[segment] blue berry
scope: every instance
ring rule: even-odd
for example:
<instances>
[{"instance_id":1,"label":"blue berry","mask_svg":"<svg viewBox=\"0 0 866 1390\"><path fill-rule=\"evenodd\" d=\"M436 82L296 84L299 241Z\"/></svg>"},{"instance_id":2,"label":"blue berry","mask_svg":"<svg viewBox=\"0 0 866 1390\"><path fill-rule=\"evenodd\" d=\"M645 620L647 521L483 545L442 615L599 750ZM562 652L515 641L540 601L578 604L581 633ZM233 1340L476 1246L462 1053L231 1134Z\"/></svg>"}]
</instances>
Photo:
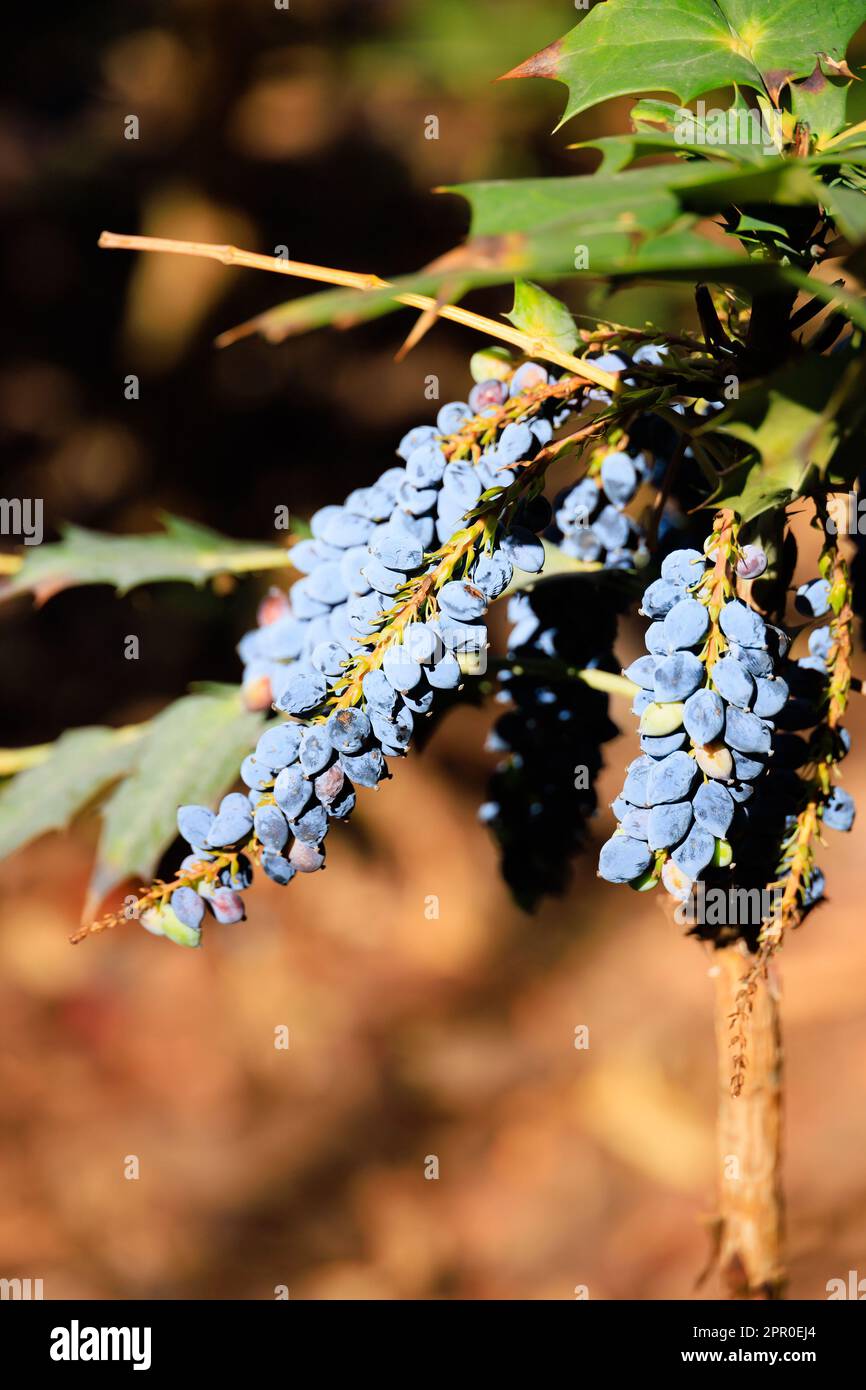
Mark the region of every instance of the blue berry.
<instances>
[{"instance_id":1,"label":"blue berry","mask_svg":"<svg viewBox=\"0 0 866 1390\"><path fill-rule=\"evenodd\" d=\"M487 604L486 598L482 591L467 581L448 581L438 593L438 601L441 608L448 616L461 621L471 621L480 617L486 612Z\"/></svg>"},{"instance_id":2,"label":"blue berry","mask_svg":"<svg viewBox=\"0 0 866 1390\"><path fill-rule=\"evenodd\" d=\"M640 612L646 616L655 619L663 619L668 613L681 599L682 595L680 587L663 579L658 579L648 586L644 593Z\"/></svg>"},{"instance_id":3,"label":"blue berry","mask_svg":"<svg viewBox=\"0 0 866 1390\"><path fill-rule=\"evenodd\" d=\"M252 830L253 822L252 810L246 797L238 793L223 798L219 811L213 821L206 837L206 843L210 846L220 848L232 846L248 837Z\"/></svg>"},{"instance_id":4,"label":"blue berry","mask_svg":"<svg viewBox=\"0 0 866 1390\"><path fill-rule=\"evenodd\" d=\"M382 668L388 680L395 690L403 692L413 689L420 682L422 673L420 664L402 644L395 644L386 648L382 662Z\"/></svg>"},{"instance_id":5,"label":"blue berry","mask_svg":"<svg viewBox=\"0 0 866 1390\"><path fill-rule=\"evenodd\" d=\"M795 606L797 611L811 618L819 618L824 616L830 611L830 597L831 587L828 581L824 579L817 579L798 586L795 597Z\"/></svg>"},{"instance_id":6,"label":"blue berry","mask_svg":"<svg viewBox=\"0 0 866 1390\"><path fill-rule=\"evenodd\" d=\"M287 821L279 807L274 805L263 805L256 810L254 818L254 827L256 835L259 840L266 849L278 852L284 848L289 836L289 829Z\"/></svg>"},{"instance_id":7,"label":"blue berry","mask_svg":"<svg viewBox=\"0 0 866 1390\"><path fill-rule=\"evenodd\" d=\"M780 677L770 679L760 676L755 678L756 693L753 708L754 713L763 718L772 718L782 710L789 698L789 688L786 682Z\"/></svg>"},{"instance_id":8,"label":"blue berry","mask_svg":"<svg viewBox=\"0 0 866 1390\"><path fill-rule=\"evenodd\" d=\"M374 787L387 775L387 766L380 750L374 748L357 754L340 753L339 758L340 764L350 779L359 786Z\"/></svg>"},{"instance_id":9,"label":"blue berry","mask_svg":"<svg viewBox=\"0 0 866 1390\"><path fill-rule=\"evenodd\" d=\"M180 836L193 846L204 844L214 820L214 812L205 806L197 805L186 805L179 808L177 814L177 825Z\"/></svg>"},{"instance_id":10,"label":"blue berry","mask_svg":"<svg viewBox=\"0 0 866 1390\"><path fill-rule=\"evenodd\" d=\"M846 791L839 787L834 787L823 809L823 823L829 827L846 833L852 829L856 810L853 797Z\"/></svg>"},{"instance_id":11,"label":"blue berry","mask_svg":"<svg viewBox=\"0 0 866 1390\"><path fill-rule=\"evenodd\" d=\"M436 441L429 441L416 448L409 456L406 463L406 475L414 485L420 488L435 486L441 481L447 461L444 453Z\"/></svg>"},{"instance_id":12,"label":"blue berry","mask_svg":"<svg viewBox=\"0 0 866 1390\"><path fill-rule=\"evenodd\" d=\"M341 753L353 754L360 751L370 736L372 727L370 717L361 709L350 707L333 711L326 724L330 745ZM392 701L389 708L393 708L396 702Z\"/></svg>"},{"instance_id":13,"label":"blue berry","mask_svg":"<svg viewBox=\"0 0 866 1390\"><path fill-rule=\"evenodd\" d=\"M611 503L619 507L624 507L630 502L635 493L638 483L638 474L630 457L622 452L615 452L608 455L603 461L601 467L601 479L604 490Z\"/></svg>"},{"instance_id":14,"label":"blue berry","mask_svg":"<svg viewBox=\"0 0 866 1390\"><path fill-rule=\"evenodd\" d=\"M265 851L260 858L263 871L268 877L281 886L286 886L295 875L296 870L286 858L278 852L270 851Z\"/></svg>"},{"instance_id":15,"label":"blue berry","mask_svg":"<svg viewBox=\"0 0 866 1390\"><path fill-rule=\"evenodd\" d=\"M722 631L732 642L736 642L745 647L767 648L766 624L759 614L738 600L733 600L722 607L719 622Z\"/></svg>"},{"instance_id":16,"label":"blue berry","mask_svg":"<svg viewBox=\"0 0 866 1390\"><path fill-rule=\"evenodd\" d=\"M648 803L654 806L664 802L682 801L688 797L698 769L693 759L684 751L676 751L652 766L647 778L646 793Z\"/></svg>"},{"instance_id":17,"label":"blue berry","mask_svg":"<svg viewBox=\"0 0 866 1390\"><path fill-rule=\"evenodd\" d=\"M641 751L654 759L661 759L682 748L686 741L687 733L681 730L672 734L659 736L641 735L640 740Z\"/></svg>"},{"instance_id":18,"label":"blue berry","mask_svg":"<svg viewBox=\"0 0 866 1390\"><path fill-rule=\"evenodd\" d=\"M768 754L771 746L771 731L768 725L756 715L742 711L734 707L729 707L726 715L725 740L730 748L745 754Z\"/></svg>"},{"instance_id":19,"label":"blue berry","mask_svg":"<svg viewBox=\"0 0 866 1390\"><path fill-rule=\"evenodd\" d=\"M622 834L614 834L602 848L599 860L599 875L609 882L620 884L627 883L642 875L648 868L652 860L652 855L645 841L637 840Z\"/></svg>"},{"instance_id":20,"label":"blue berry","mask_svg":"<svg viewBox=\"0 0 866 1390\"><path fill-rule=\"evenodd\" d=\"M623 673L627 678L644 689L652 690L654 686L654 673L659 661L652 655L646 655L635 660Z\"/></svg>"},{"instance_id":21,"label":"blue berry","mask_svg":"<svg viewBox=\"0 0 866 1390\"><path fill-rule=\"evenodd\" d=\"M689 879L695 880L712 860L715 849L715 837L696 823L692 828L684 841L673 851L671 857L674 863Z\"/></svg>"},{"instance_id":22,"label":"blue berry","mask_svg":"<svg viewBox=\"0 0 866 1390\"><path fill-rule=\"evenodd\" d=\"M696 583L704 574L706 562L703 553L693 549L682 549L670 553L662 560L661 571L661 578L679 587L689 587Z\"/></svg>"},{"instance_id":23,"label":"blue berry","mask_svg":"<svg viewBox=\"0 0 866 1390\"><path fill-rule=\"evenodd\" d=\"M715 837L726 838L734 814L735 806L730 791L718 781L709 781L702 784L695 794L693 803L695 818L700 825Z\"/></svg>"},{"instance_id":24,"label":"blue berry","mask_svg":"<svg viewBox=\"0 0 866 1390\"><path fill-rule=\"evenodd\" d=\"M704 668L701 662L693 653L686 651L678 651L658 662L654 674L654 693L656 701L664 703L684 700L699 688L704 677Z\"/></svg>"},{"instance_id":25,"label":"blue berry","mask_svg":"<svg viewBox=\"0 0 866 1390\"><path fill-rule=\"evenodd\" d=\"M649 815L647 839L650 847L653 851L670 848L679 843L686 835L692 822L693 816L692 805L686 800L677 802L668 802L653 806Z\"/></svg>"},{"instance_id":26,"label":"blue berry","mask_svg":"<svg viewBox=\"0 0 866 1390\"><path fill-rule=\"evenodd\" d=\"M544 566L544 549L540 540L527 529L515 525L501 540L500 547L512 565L529 573L539 573Z\"/></svg>"},{"instance_id":27,"label":"blue berry","mask_svg":"<svg viewBox=\"0 0 866 1390\"><path fill-rule=\"evenodd\" d=\"M622 793L624 799L633 806L645 807L652 804L649 798L647 785L649 776L655 765L652 759L646 756L641 756L629 765Z\"/></svg>"},{"instance_id":28,"label":"blue berry","mask_svg":"<svg viewBox=\"0 0 866 1390\"><path fill-rule=\"evenodd\" d=\"M437 414L436 425L440 434L449 435L458 432L463 424L472 417L472 411L468 403L462 402L450 402L442 406Z\"/></svg>"},{"instance_id":29,"label":"blue berry","mask_svg":"<svg viewBox=\"0 0 866 1390\"><path fill-rule=\"evenodd\" d=\"M273 780L273 773L270 767L261 764L254 755L248 755L242 762L240 768L240 777L248 787L254 790L262 791L269 787Z\"/></svg>"},{"instance_id":30,"label":"blue berry","mask_svg":"<svg viewBox=\"0 0 866 1390\"><path fill-rule=\"evenodd\" d=\"M440 658L427 672L427 679L430 685L437 689L457 689L462 679L462 673L459 663L454 655L450 651L444 653Z\"/></svg>"},{"instance_id":31,"label":"blue berry","mask_svg":"<svg viewBox=\"0 0 866 1390\"><path fill-rule=\"evenodd\" d=\"M290 822L290 829L296 840L312 845L319 845L327 833L328 829L328 816L323 806L314 804L296 819Z\"/></svg>"},{"instance_id":32,"label":"blue berry","mask_svg":"<svg viewBox=\"0 0 866 1390\"><path fill-rule=\"evenodd\" d=\"M185 926L194 930L200 927L205 914L205 904L202 898L192 887L182 886L172 893L170 901L171 908L177 918Z\"/></svg>"},{"instance_id":33,"label":"blue berry","mask_svg":"<svg viewBox=\"0 0 866 1390\"><path fill-rule=\"evenodd\" d=\"M324 699L327 692L327 684L320 672L300 666L288 672L282 687L275 699L275 703L280 710L292 714L304 714L312 712Z\"/></svg>"},{"instance_id":34,"label":"blue berry","mask_svg":"<svg viewBox=\"0 0 866 1390\"><path fill-rule=\"evenodd\" d=\"M720 695L729 703L743 709L750 707L755 697L755 684L753 678L740 660L732 656L725 656L712 665L711 678Z\"/></svg>"},{"instance_id":35,"label":"blue berry","mask_svg":"<svg viewBox=\"0 0 866 1390\"><path fill-rule=\"evenodd\" d=\"M311 783L298 766L293 766L282 770L277 776L274 786L274 796L277 804L289 820L296 820L310 800L313 792Z\"/></svg>"},{"instance_id":36,"label":"blue berry","mask_svg":"<svg viewBox=\"0 0 866 1390\"><path fill-rule=\"evenodd\" d=\"M686 649L698 645L705 637L709 624L709 615L706 607L693 598L685 598L678 601L665 616L663 624L665 638L672 649Z\"/></svg>"},{"instance_id":37,"label":"blue berry","mask_svg":"<svg viewBox=\"0 0 866 1390\"><path fill-rule=\"evenodd\" d=\"M725 722L725 708L720 695L706 688L695 691L685 702L683 714L683 724L690 738L698 745L706 745L712 743L722 732Z\"/></svg>"},{"instance_id":38,"label":"blue berry","mask_svg":"<svg viewBox=\"0 0 866 1390\"><path fill-rule=\"evenodd\" d=\"M420 566L423 558L423 545L413 535L390 522L378 529L371 540L370 548L376 558L389 569L405 575Z\"/></svg>"},{"instance_id":39,"label":"blue berry","mask_svg":"<svg viewBox=\"0 0 866 1390\"><path fill-rule=\"evenodd\" d=\"M306 729L302 737L299 755L299 763L304 773L310 777L322 771L333 758L334 750L329 737L327 725L317 725L313 724Z\"/></svg>"}]
</instances>

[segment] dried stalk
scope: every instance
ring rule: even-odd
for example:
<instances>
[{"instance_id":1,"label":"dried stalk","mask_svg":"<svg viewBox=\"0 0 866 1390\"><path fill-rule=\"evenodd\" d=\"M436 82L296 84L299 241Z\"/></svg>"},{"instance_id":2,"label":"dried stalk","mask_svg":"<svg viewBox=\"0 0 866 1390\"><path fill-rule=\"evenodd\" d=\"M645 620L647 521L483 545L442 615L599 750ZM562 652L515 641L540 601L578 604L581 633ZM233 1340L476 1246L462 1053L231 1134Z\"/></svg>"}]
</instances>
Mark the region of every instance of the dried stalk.
<instances>
[{"instance_id":1,"label":"dried stalk","mask_svg":"<svg viewBox=\"0 0 866 1390\"><path fill-rule=\"evenodd\" d=\"M236 265L355 289L366 292L389 288L391 283L375 275L351 272L249 252L233 246L117 233L102 231L98 244L102 249L121 249L160 252L216 260L226 265ZM615 394L621 390L619 377L595 366L593 362L561 351L547 341L537 340L513 327L454 305L442 304L428 296L411 293L397 293L392 297L396 302L451 320L517 347L528 356L539 358L572 371L583 380L591 382ZM253 329L254 322L219 336L218 345L226 346Z\"/></svg>"},{"instance_id":2,"label":"dried stalk","mask_svg":"<svg viewBox=\"0 0 866 1390\"><path fill-rule=\"evenodd\" d=\"M737 1011L737 996L752 961L743 942L717 951L713 958L715 982L715 1024L718 1064L718 1269L729 1297L752 1299L776 1299L782 1296L785 1280L783 1257L784 1209L782 1184L783 1066L778 980L775 969L756 973L750 1011L743 1027L741 1084L738 1094L731 1093L730 1021Z\"/></svg>"}]
</instances>

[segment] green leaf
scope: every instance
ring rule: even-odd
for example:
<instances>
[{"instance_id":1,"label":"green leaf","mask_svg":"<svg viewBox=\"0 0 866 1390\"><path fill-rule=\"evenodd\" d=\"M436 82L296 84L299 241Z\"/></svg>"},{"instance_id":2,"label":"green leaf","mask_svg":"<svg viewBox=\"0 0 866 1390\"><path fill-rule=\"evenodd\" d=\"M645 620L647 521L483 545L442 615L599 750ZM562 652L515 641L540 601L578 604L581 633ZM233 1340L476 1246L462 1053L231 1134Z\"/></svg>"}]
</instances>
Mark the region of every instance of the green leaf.
<instances>
[{"instance_id":1,"label":"green leaf","mask_svg":"<svg viewBox=\"0 0 866 1390\"><path fill-rule=\"evenodd\" d=\"M683 103L710 91L736 84L767 93L775 100L783 86L792 79L808 77L814 70L817 54L827 55L836 63L843 61L848 42L866 16L864 0L825 0L819 5L803 5L801 0L608 0L593 7L582 21L564 36L508 73L506 77L546 77L566 83L569 98L560 124L600 101L642 91L670 91Z\"/></svg>"},{"instance_id":2,"label":"green leaf","mask_svg":"<svg viewBox=\"0 0 866 1390\"><path fill-rule=\"evenodd\" d=\"M823 198L825 206L830 213L839 229L847 239L856 245L866 241L866 195L855 189L847 187L840 183L826 184Z\"/></svg>"},{"instance_id":3,"label":"green leaf","mask_svg":"<svg viewBox=\"0 0 866 1390\"><path fill-rule=\"evenodd\" d=\"M784 611L787 591L792 583L797 557L797 544L793 533L787 526L786 514L781 507L764 511L753 523L744 527L740 534L740 542L756 543L762 548L767 558L767 567L762 576L751 583L749 592L752 598L765 612Z\"/></svg>"},{"instance_id":4,"label":"green leaf","mask_svg":"<svg viewBox=\"0 0 866 1390\"><path fill-rule=\"evenodd\" d=\"M781 284L790 277L789 268L767 260L751 260L733 237L720 242L704 235L700 222L734 203L741 207L771 203L787 206L818 204L826 191L815 170L806 162L769 158L749 164L696 160L584 176L470 183L445 190L467 198L473 213L468 243L427 269L395 281L389 288L365 293L342 289L301 297L263 313L245 327L275 342L339 319L359 321L395 311L397 294L450 294L456 277L464 288L509 282L515 278L628 277L639 275L686 280L723 278L734 285ZM588 254L588 266L579 259L582 247Z\"/></svg>"},{"instance_id":5,"label":"green leaf","mask_svg":"<svg viewBox=\"0 0 866 1390\"><path fill-rule=\"evenodd\" d=\"M38 765L16 774L0 788L0 858L4 858L32 840L48 832L63 829L101 792L135 765L143 737L142 725L118 730L102 727L81 728L62 734Z\"/></svg>"},{"instance_id":6,"label":"green leaf","mask_svg":"<svg viewBox=\"0 0 866 1390\"><path fill-rule=\"evenodd\" d=\"M515 327L541 344L554 347L563 352L573 352L579 343L579 336L572 315L563 303L532 282L518 279L514 287L514 302L512 310L504 315Z\"/></svg>"},{"instance_id":7,"label":"green leaf","mask_svg":"<svg viewBox=\"0 0 866 1390\"><path fill-rule=\"evenodd\" d=\"M624 168L636 158L663 152L697 155L707 160L722 159L738 163L758 163L778 153L771 134L760 112L736 101L726 108L702 114L660 99L643 99L632 108L629 116L636 129L629 135L602 137L581 142L569 148L600 148L605 156L602 169ZM617 162L623 159L629 144L632 152L625 163Z\"/></svg>"},{"instance_id":8,"label":"green leaf","mask_svg":"<svg viewBox=\"0 0 866 1390\"><path fill-rule=\"evenodd\" d=\"M717 494L710 500L713 505L723 503L735 510L746 523L770 508L783 507L802 493L810 473L855 476L860 452L858 441L863 418L864 367L842 352L832 357L804 360L746 388L739 400L699 431L697 436L718 433L740 440L750 448L747 456L724 474Z\"/></svg>"},{"instance_id":9,"label":"green leaf","mask_svg":"<svg viewBox=\"0 0 866 1390\"><path fill-rule=\"evenodd\" d=\"M808 125L813 135L817 137L819 146L839 132L845 124L849 82L826 75L822 72L820 62L816 62L813 72L802 81L791 83L790 90L792 113L798 121Z\"/></svg>"},{"instance_id":10,"label":"green leaf","mask_svg":"<svg viewBox=\"0 0 866 1390\"><path fill-rule=\"evenodd\" d=\"M130 877L151 878L162 854L176 836L176 811L184 803L212 803L236 780L238 765L258 737L264 717L245 710L236 688L227 693L185 695L150 722L145 738L137 744L134 766L103 807L104 823L88 895L87 916L113 887Z\"/></svg>"},{"instance_id":11,"label":"green leaf","mask_svg":"<svg viewBox=\"0 0 866 1390\"><path fill-rule=\"evenodd\" d=\"M253 542L231 540L206 527L167 514L162 516L164 531L146 535L107 535L71 525L64 528L62 541L24 548L20 569L0 588L0 599L31 591L40 603L68 587L107 583L123 594L140 585L153 582L184 581L199 585L220 574L237 574L289 565L289 551L276 545L266 546Z\"/></svg>"}]
</instances>

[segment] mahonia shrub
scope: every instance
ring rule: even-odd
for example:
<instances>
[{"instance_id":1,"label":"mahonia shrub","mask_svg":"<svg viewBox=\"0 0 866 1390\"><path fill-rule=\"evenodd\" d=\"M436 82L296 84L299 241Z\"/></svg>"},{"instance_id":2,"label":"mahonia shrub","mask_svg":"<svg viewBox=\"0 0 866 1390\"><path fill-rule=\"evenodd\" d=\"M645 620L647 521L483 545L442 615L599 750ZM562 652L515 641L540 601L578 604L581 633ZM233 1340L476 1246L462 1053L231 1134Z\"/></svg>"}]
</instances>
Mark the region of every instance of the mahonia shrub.
<instances>
[{"instance_id":1,"label":"mahonia shrub","mask_svg":"<svg viewBox=\"0 0 866 1390\"><path fill-rule=\"evenodd\" d=\"M480 817L500 846L503 876L524 908L565 887L574 857L589 848L612 892L665 891L688 932L720 945L743 940L755 958L742 1000L784 937L826 894L818 858L825 831L851 831L855 805L842 784L855 617L864 604L860 498L866 306L859 282L866 264L866 128L847 56L866 4L843 0L790 17L769 0L605 0L507 77L556 79L568 91L563 122L612 97L634 97L628 130L582 143L598 159L594 173L459 185L472 214L468 239L428 267L394 282L320 269L340 287L279 305L224 335L225 343L255 332L274 342L348 316L357 321L407 305L484 331L489 341L470 354L465 396L413 424L377 476L319 509L287 548L238 542L170 517L162 533L123 540L73 529L12 565L5 592L48 594L69 583L139 583L293 569L293 583L270 588L238 649L240 686L189 693L147 726L71 731L51 749L21 755L0 795L0 848L7 852L101 797L104 826L88 907L94 909L133 874L150 877L178 831L187 845L169 876L147 882L116 911L85 924L75 940L132 917L156 936L197 947L213 923L241 922L257 873L284 885L325 867L327 838L385 781L436 720L464 699L498 707L488 743L497 760ZM694 305L693 328L573 316L570 289L661 282L688 286ZM626 697L636 724L640 754L625 766L613 832L601 846L595 782L604 761L619 761L609 701ZM496 321L464 310L454 296L512 283L513 306ZM645 652L623 669L616 650L618 621L629 612L645 619ZM817 570L800 566L790 518L805 511L821 537ZM491 648L486 621L493 603L507 607L503 649ZM146 240L104 234L104 246L146 246ZM61 793L47 809L42 792L47 776ZM211 247L215 258L244 261L245 253Z\"/></svg>"}]
</instances>

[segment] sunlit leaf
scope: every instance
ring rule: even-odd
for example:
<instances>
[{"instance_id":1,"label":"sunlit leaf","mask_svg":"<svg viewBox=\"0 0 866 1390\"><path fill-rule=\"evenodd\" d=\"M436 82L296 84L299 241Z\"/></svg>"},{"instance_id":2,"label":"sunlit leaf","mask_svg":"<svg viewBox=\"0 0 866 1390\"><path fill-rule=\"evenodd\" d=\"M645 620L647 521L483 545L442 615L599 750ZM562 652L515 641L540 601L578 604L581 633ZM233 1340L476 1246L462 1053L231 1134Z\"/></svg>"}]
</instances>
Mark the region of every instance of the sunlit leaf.
<instances>
[{"instance_id":1,"label":"sunlit leaf","mask_svg":"<svg viewBox=\"0 0 866 1390\"><path fill-rule=\"evenodd\" d=\"M143 739L143 726L118 730L102 727L90 727L65 732L37 765L18 773L0 788L0 858L4 858L32 840L48 832L62 829L109 785L128 772L135 765Z\"/></svg>"},{"instance_id":2,"label":"sunlit leaf","mask_svg":"<svg viewBox=\"0 0 866 1390\"><path fill-rule=\"evenodd\" d=\"M0 586L0 599L30 591L40 603L68 587L108 583L121 594L147 582L184 581L199 585L220 574L236 574L288 565L288 551L279 546L229 539L207 527L169 515L162 516L164 531L142 535L107 535L75 526L64 527L61 541L24 548L20 569Z\"/></svg>"},{"instance_id":3,"label":"sunlit leaf","mask_svg":"<svg viewBox=\"0 0 866 1390\"><path fill-rule=\"evenodd\" d=\"M551 345L564 352L573 352L578 345L579 337L572 315L563 303L534 283L520 279L515 282L514 301L512 309L505 317L517 328L541 344Z\"/></svg>"},{"instance_id":4,"label":"sunlit leaf","mask_svg":"<svg viewBox=\"0 0 866 1390\"><path fill-rule=\"evenodd\" d=\"M114 886L135 875L147 880L153 873L162 854L176 836L175 819L178 806L190 802L211 804L235 782L239 763L257 739L263 717L245 710L235 688L227 688L219 693L185 695L148 724L145 737L137 742L134 761L126 777L103 806L103 828L90 886L86 916Z\"/></svg>"},{"instance_id":5,"label":"sunlit leaf","mask_svg":"<svg viewBox=\"0 0 866 1390\"><path fill-rule=\"evenodd\" d=\"M713 503L725 502L747 522L761 515L766 509L783 507L803 491L808 477L832 471L833 477L852 477L861 464L859 439L864 413L862 368L843 354L799 362L745 388L741 398L700 432L729 435L750 447L742 462L724 474Z\"/></svg>"},{"instance_id":6,"label":"sunlit leaf","mask_svg":"<svg viewBox=\"0 0 866 1390\"><path fill-rule=\"evenodd\" d=\"M790 80L811 75L819 53L838 63L844 60L848 42L866 16L864 0L826 0L820 5L803 5L800 0L607 0L592 7L574 29L508 73L507 77L546 77L566 83L569 95L561 123L600 101L642 91L671 91L682 103L733 83L769 94L774 100Z\"/></svg>"}]
</instances>

